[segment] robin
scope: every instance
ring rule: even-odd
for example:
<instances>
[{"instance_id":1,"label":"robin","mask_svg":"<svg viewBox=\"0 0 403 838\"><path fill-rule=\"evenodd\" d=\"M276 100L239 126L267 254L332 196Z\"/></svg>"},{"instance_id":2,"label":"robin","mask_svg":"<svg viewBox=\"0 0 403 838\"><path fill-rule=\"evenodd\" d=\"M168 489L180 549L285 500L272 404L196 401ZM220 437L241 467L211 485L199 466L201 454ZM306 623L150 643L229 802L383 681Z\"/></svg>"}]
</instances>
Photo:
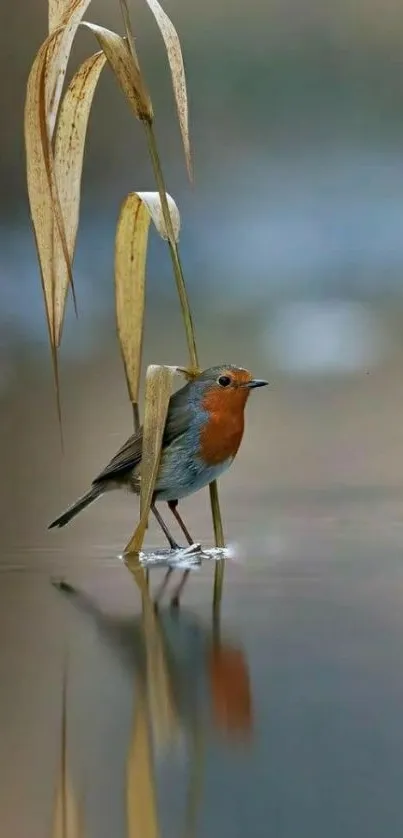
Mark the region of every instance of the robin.
<instances>
[{"instance_id":1,"label":"robin","mask_svg":"<svg viewBox=\"0 0 403 838\"><path fill-rule=\"evenodd\" d=\"M234 460L242 440L244 429L244 409L252 389L268 385L267 381L252 378L251 372L233 365L220 365L204 370L172 395L169 404L163 438L160 464L151 509L173 550L181 549L174 539L155 505L156 501L166 501L190 545L194 542L177 509L179 499L191 494L208 485L226 471ZM125 489L136 494L140 493L140 468L142 453L142 427L129 438L105 468L93 481L90 489L62 514L50 524L49 528L62 527L86 507L107 491L115 489ZM188 574L186 570L171 603L177 604ZM173 569L169 567L160 594L160 596Z\"/></svg>"}]
</instances>

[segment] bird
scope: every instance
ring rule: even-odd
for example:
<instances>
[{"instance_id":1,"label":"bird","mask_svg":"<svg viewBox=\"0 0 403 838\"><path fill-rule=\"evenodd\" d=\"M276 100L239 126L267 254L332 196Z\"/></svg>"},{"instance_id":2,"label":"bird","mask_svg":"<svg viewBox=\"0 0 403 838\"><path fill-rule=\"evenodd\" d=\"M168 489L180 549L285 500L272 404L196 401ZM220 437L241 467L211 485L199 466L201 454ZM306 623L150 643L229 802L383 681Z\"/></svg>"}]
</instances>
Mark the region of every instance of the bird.
<instances>
[{"instance_id":1,"label":"bird","mask_svg":"<svg viewBox=\"0 0 403 838\"><path fill-rule=\"evenodd\" d=\"M220 364L200 372L172 395L169 402L162 443L160 462L152 500L151 509L167 539L172 550L182 549L173 538L155 503L160 500L166 502L177 521L189 545L194 542L177 509L179 500L203 488L221 476L231 465L239 449L244 434L244 410L251 391L267 385L267 380L253 378L249 370L230 364ZM49 529L63 527L79 513L106 492L116 489L122 489L138 495L140 491L140 471L142 455L143 429L141 426L124 444L92 483L88 491L80 497L49 525ZM185 571L181 582L172 598L172 604L177 605L189 571ZM169 568L158 596L163 592L173 568Z\"/></svg>"}]
</instances>

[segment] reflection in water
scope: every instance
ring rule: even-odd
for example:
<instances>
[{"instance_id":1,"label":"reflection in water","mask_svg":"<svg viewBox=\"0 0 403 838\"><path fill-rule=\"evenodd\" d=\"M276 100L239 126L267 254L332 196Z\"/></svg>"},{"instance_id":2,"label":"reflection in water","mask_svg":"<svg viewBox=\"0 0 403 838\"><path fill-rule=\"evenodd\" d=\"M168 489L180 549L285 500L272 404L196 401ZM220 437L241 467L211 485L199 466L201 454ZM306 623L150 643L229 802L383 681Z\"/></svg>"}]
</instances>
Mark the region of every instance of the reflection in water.
<instances>
[{"instance_id":1,"label":"reflection in water","mask_svg":"<svg viewBox=\"0 0 403 838\"><path fill-rule=\"evenodd\" d=\"M67 669L63 682L60 750L59 769L57 781L52 834L52 838L84 838L84 814L82 802L78 800L71 776L68 760L67 699L66 693L67 687Z\"/></svg>"},{"instance_id":2,"label":"reflection in water","mask_svg":"<svg viewBox=\"0 0 403 838\"><path fill-rule=\"evenodd\" d=\"M248 739L252 731L252 702L248 667L243 650L233 640L229 641L222 633L219 614L214 615L211 623L206 623L188 612L176 609L155 612L145 596L141 615L133 619L116 618L105 613L95 600L62 581L56 585L74 607L92 621L104 645L110 649L134 680L133 716L126 758L126 833L129 838L159 838L165 834L162 828L163 814L158 804L158 766L160 760L174 759L180 752L188 768L178 790L182 805L181 823L174 834L189 838L196 835L198 814L202 796L204 745L210 735ZM65 703L66 691L64 687L60 769L52 838L81 838L88 835L85 825L85 814L68 765L68 707Z\"/></svg>"}]
</instances>

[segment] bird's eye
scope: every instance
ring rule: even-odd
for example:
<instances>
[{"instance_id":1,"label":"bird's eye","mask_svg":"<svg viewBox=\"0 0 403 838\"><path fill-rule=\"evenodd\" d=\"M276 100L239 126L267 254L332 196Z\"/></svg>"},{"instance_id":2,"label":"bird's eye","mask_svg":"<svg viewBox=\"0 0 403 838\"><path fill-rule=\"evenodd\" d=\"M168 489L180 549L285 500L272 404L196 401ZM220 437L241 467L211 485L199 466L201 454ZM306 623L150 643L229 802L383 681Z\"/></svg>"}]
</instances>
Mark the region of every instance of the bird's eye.
<instances>
[{"instance_id":1,"label":"bird's eye","mask_svg":"<svg viewBox=\"0 0 403 838\"><path fill-rule=\"evenodd\" d=\"M231 383L231 379L230 377L226 375L223 375L218 378L218 384L223 387L226 387L230 385Z\"/></svg>"}]
</instances>

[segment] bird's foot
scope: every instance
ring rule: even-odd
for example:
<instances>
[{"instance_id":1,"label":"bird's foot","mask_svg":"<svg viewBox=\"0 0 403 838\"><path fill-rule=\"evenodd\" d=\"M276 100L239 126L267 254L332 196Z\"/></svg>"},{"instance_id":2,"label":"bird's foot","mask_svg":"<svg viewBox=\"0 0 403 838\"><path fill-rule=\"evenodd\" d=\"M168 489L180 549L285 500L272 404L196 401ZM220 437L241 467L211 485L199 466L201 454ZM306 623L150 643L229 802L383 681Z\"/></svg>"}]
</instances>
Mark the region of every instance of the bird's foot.
<instances>
[{"instance_id":1,"label":"bird's foot","mask_svg":"<svg viewBox=\"0 0 403 838\"><path fill-rule=\"evenodd\" d=\"M186 558L187 556L191 556L200 552L201 550L201 544L199 543L193 543L185 547L180 547L179 549L181 553L181 558Z\"/></svg>"},{"instance_id":2,"label":"bird's foot","mask_svg":"<svg viewBox=\"0 0 403 838\"><path fill-rule=\"evenodd\" d=\"M51 578L51 584L58 590L71 594L75 593L75 588L63 579L57 578Z\"/></svg>"},{"instance_id":3,"label":"bird's foot","mask_svg":"<svg viewBox=\"0 0 403 838\"><path fill-rule=\"evenodd\" d=\"M170 605L171 609L174 610L178 610L180 606L180 600L179 596L175 595L171 598Z\"/></svg>"}]
</instances>

